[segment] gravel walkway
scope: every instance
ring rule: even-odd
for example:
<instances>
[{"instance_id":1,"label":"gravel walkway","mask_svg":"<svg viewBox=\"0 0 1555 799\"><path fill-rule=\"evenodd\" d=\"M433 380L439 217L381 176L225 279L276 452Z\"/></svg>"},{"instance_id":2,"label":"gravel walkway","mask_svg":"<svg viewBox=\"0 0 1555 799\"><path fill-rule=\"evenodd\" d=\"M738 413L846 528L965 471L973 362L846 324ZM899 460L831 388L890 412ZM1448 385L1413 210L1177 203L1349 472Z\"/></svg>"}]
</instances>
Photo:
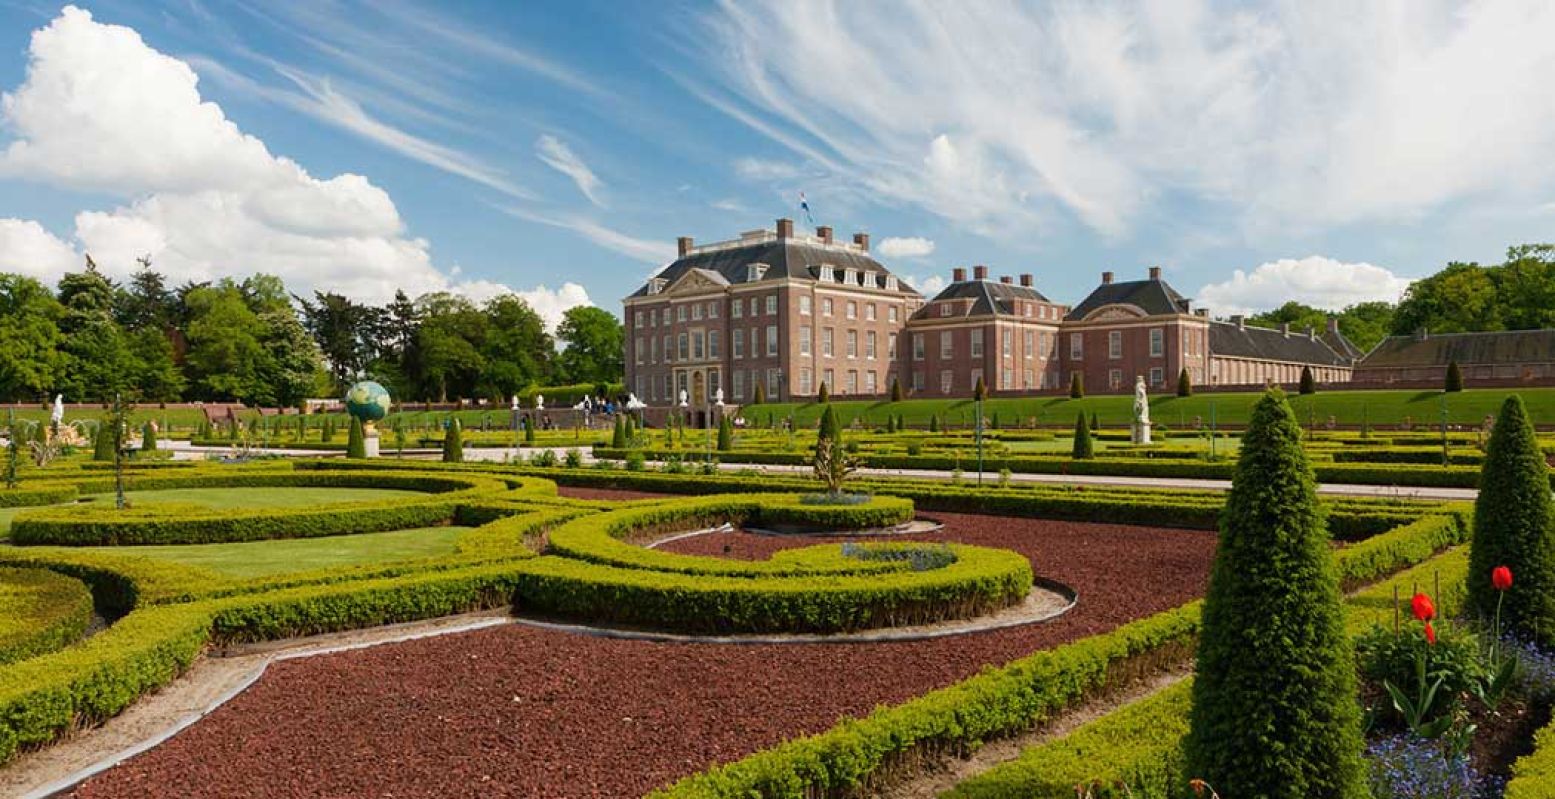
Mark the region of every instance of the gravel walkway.
<instances>
[{"instance_id":1,"label":"gravel walkway","mask_svg":"<svg viewBox=\"0 0 1555 799\"><path fill-rule=\"evenodd\" d=\"M1013 548L1031 557L1036 571L1075 587L1082 597L1078 608L1049 623L947 639L879 644L756 645L675 644L582 636L515 625L275 664L255 686L175 738L78 788L78 797L588 797L633 797L683 776L794 737L826 730L841 717L863 715L877 705L900 702L997 664L1181 604L1204 591L1215 541L1212 533L937 513L946 529L925 538ZM804 542L729 532L675 542L676 551L755 557ZM565 490L568 496L629 498L636 492Z\"/></svg>"}]
</instances>

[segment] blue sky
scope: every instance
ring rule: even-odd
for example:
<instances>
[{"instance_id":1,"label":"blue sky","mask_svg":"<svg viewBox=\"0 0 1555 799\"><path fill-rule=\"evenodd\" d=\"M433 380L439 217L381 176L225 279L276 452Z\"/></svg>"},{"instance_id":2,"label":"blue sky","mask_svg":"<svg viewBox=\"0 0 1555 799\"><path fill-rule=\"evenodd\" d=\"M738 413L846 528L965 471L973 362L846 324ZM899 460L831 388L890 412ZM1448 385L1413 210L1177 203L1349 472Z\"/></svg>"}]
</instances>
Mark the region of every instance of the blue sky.
<instances>
[{"instance_id":1,"label":"blue sky","mask_svg":"<svg viewBox=\"0 0 1555 799\"><path fill-rule=\"evenodd\" d=\"M714 241L798 213L797 192L807 193L818 224L869 232L887 265L931 291L955 265L988 264L996 274L1032 272L1049 297L1075 303L1107 268L1129 277L1161 264L1176 287L1222 313L1268 307L1293 298L1331 306L1396 295L1414 278L1453 260L1496 261L1509 243L1552 240L1555 197L1555 6L1545 3L1056 4L583 2L422 4L165 2L58 5L0 0L0 268L54 280L88 250L107 271L126 275L144 253L177 281L269 271L298 288L333 289L378 302L395 291L521 292L550 318L580 301L611 309L672 252L676 235Z\"/></svg>"}]
</instances>

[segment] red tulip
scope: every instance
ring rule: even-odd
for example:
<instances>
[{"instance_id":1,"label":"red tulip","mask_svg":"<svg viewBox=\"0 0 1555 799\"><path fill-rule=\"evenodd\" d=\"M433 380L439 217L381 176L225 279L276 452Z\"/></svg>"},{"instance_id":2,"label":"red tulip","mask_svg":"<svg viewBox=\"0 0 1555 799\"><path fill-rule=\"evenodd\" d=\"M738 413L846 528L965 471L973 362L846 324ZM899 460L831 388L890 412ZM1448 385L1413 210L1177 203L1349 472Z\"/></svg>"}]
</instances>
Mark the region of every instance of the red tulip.
<instances>
[{"instance_id":1,"label":"red tulip","mask_svg":"<svg viewBox=\"0 0 1555 799\"><path fill-rule=\"evenodd\" d=\"M1506 591L1513 585L1513 576L1511 570L1506 566L1499 566L1492 569L1491 578L1493 587L1498 591Z\"/></svg>"},{"instance_id":2,"label":"red tulip","mask_svg":"<svg viewBox=\"0 0 1555 799\"><path fill-rule=\"evenodd\" d=\"M1434 605L1429 596L1423 593L1418 593L1413 596L1411 604L1413 614L1419 621L1429 621L1434 618L1436 613Z\"/></svg>"},{"instance_id":3,"label":"red tulip","mask_svg":"<svg viewBox=\"0 0 1555 799\"><path fill-rule=\"evenodd\" d=\"M1437 639L1436 633L1431 623L1428 620L1424 625L1424 631L1426 639L1430 645L1434 645L1436 643Z\"/></svg>"}]
</instances>

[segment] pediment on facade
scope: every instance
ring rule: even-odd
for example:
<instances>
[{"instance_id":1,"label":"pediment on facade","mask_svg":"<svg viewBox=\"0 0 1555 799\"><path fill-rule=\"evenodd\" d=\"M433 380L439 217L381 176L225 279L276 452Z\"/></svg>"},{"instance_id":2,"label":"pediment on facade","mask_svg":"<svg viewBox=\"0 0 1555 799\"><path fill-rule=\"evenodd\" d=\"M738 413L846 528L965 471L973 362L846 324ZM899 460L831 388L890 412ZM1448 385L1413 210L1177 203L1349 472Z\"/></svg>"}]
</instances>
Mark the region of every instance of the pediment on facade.
<instances>
[{"instance_id":1,"label":"pediment on facade","mask_svg":"<svg viewBox=\"0 0 1555 799\"><path fill-rule=\"evenodd\" d=\"M710 270L697 268L689 270L682 275L665 289L665 294L692 293L714 289L724 288L730 285L728 280L718 273Z\"/></svg>"},{"instance_id":2,"label":"pediment on facade","mask_svg":"<svg viewBox=\"0 0 1555 799\"><path fill-rule=\"evenodd\" d=\"M1149 315L1143 309L1133 304L1108 304L1100 307L1085 316L1084 321L1099 321L1128 320L1142 318Z\"/></svg>"}]
</instances>

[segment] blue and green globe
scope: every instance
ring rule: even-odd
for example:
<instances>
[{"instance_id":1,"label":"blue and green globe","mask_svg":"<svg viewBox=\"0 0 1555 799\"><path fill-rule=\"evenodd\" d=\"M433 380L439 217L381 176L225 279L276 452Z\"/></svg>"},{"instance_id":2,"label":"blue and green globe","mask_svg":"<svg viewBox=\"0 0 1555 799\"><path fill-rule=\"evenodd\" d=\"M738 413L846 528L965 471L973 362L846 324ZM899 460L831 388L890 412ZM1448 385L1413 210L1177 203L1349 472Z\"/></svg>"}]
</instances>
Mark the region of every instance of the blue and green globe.
<instances>
[{"instance_id":1,"label":"blue and green globe","mask_svg":"<svg viewBox=\"0 0 1555 799\"><path fill-rule=\"evenodd\" d=\"M365 424L381 420L390 412L391 404L390 395L384 387L373 381L361 381L351 386L345 397L346 410L351 416L360 420Z\"/></svg>"}]
</instances>

